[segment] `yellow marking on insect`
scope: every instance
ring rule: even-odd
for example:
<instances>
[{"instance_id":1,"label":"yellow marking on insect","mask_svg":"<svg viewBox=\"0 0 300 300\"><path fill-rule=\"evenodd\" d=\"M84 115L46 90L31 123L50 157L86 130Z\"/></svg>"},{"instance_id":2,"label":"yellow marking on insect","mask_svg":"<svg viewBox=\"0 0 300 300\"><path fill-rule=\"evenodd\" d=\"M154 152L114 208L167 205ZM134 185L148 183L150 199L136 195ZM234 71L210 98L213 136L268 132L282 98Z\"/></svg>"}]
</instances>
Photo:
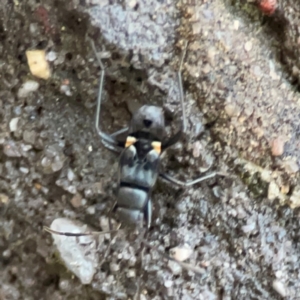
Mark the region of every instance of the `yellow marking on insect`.
<instances>
[{"instance_id":1,"label":"yellow marking on insect","mask_svg":"<svg viewBox=\"0 0 300 300\"><path fill-rule=\"evenodd\" d=\"M134 144L137 140L135 137L129 136L128 136L126 140L125 146L126 148Z\"/></svg>"},{"instance_id":2,"label":"yellow marking on insect","mask_svg":"<svg viewBox=\"0 0 300 300\"><path fill-rule=\"evenodd\" d=\"M159 154L161 153L161 142L160 142L155 141L151 143L151 145L155 151Z\"/></svg>"}]
</instances>

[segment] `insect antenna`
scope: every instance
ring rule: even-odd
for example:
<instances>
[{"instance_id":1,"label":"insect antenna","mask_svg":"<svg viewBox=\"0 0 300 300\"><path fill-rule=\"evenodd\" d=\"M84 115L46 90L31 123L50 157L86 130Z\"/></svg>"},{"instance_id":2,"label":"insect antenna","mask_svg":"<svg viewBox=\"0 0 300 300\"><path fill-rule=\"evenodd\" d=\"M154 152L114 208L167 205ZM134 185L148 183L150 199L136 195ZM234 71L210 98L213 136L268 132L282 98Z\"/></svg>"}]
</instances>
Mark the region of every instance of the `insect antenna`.
<instances>
[{"instance_id":1,"label":"insect antenna","mask_svg":"<svg viewBox=\"0 0 300 300\"><path fill-rule=\"evenodd\" d=\"M74 237L86 236L95 235L101 235L106 234L119 232L120 230L120 229L105 231L90 231L82 233L78 233L64 232L57 231L50 228L46 226L43 226L43 230L51 234L61 235L65 236Z\"/></svg>"}]
</instances>

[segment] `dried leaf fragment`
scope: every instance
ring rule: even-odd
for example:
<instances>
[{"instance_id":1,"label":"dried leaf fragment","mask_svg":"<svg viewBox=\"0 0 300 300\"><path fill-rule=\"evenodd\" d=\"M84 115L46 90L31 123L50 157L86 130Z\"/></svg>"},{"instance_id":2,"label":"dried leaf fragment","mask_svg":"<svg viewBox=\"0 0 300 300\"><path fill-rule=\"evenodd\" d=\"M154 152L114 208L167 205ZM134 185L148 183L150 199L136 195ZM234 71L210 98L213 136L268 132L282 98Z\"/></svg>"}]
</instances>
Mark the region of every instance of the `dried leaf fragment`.
<instances>
[{"instance_id":1,"label":"dried leaf fragment","mask_svg":"<svg viewBox=\"0 0 300 300\"><path fill-rule=\"evenodd\" d=\"M28 50L27 52L26 50L26 55L31 74L39 78L45 79L45 80L49 78L51 74L50 75L50 70L49 65L46 59L46 54L45 50Z\"/></svg>"}]
</instances>

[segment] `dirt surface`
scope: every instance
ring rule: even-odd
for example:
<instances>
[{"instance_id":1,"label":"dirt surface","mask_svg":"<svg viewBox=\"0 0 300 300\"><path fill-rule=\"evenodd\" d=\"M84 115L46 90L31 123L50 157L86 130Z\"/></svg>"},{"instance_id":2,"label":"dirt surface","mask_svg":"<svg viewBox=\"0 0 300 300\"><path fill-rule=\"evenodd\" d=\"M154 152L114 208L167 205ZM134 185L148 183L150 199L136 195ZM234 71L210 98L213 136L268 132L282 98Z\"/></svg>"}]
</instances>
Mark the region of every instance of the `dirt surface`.
<instances>
[{"instance_id":1,"label":"dirt surface","mask_svg":"<svg viewBox=\"0 0 300 300\"><path fill-rule=\"evenodd\" d=\"M299 50L300 36L299 32L300 4L296 1L282 0L273 15L264 15L254 1L221 0L199 1L184 0L180 2L136 0L118 1L93 0L53 1L4 1L0 5L0 223L0 299L173 299L300 299L299 226L300 188L299 182L300 136L299 78L300 70ZM153 196L154 206L152 227L148 235L148 243L167 253L171 247L186 243L194 250L189 262L200 269L200 274L180 268L176 263L169 262L154 249L145 249L142 256L140 244L121 232L114 240L108 252L109 236L100 236L97 246L97 269L90 284L84 285L64 266L49 234L42 231L43 225L50 225L54 219L64 217L87 224L95 230L104 230L107 226L108 213L113 203L116 186L117 156L103 146L94 126L95 111L100 69L87 37L93 40L106 68L104 99L101 115L101 126L107 133L125 127L138 104L153 103L164 107L169 125L166 132L174 131L180 120L179 90L176 75L186 40L188 44L183 67L184 88L188 122L188 130L183 140L169 150L164 160L164 168L170 174L186 180L214 171L227 173L183 190L159 180ZM52 76L46 80L31 76L25 53L30 49L45 49Z\"/></svg>"}]
</instances>

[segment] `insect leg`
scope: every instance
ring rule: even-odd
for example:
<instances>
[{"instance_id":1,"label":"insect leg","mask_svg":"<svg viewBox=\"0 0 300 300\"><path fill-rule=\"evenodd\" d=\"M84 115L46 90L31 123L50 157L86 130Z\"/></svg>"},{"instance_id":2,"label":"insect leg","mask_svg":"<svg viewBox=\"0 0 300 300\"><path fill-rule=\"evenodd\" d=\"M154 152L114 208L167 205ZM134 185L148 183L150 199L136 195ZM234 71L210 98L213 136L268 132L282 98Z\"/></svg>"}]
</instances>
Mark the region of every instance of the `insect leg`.
<instances>
[{"instance_id":1,"label":"insect leg","mask_svg":"<svg viewBox=\"0 0 300 300\"><path fill-rule=\"evenodd\" d=\"M111 134L112 137L115 137L124 133L128 131L130 129L127 127L124 128L119 130Z\"/></svg>"},{"instance_id":2,"label":"insect leg","mask_svg":"<svg viewBox=\"0 0 300 300\"><path fill-rule=\"evenodd\" d=\"M152 203L151 199L149 199L146 207L145 210L144 215L145 213L145 217L147 228L148 229L150 228L152 219Z\"/></svg>"},{"instance_id":3,"label":"insect leg","mask_svg":"<svg viewBox=\"0 0 300 300\"><path fill-rule=\"evenodd\" d=\"M162 146L162 150L164 150L173 145L177 143L181 137L183 132L185 132L187 127L186 115L184 103L184 94L182 80L181 72L184 59L186 54L187 46L188 42L186 41L183 54L181 60L179 69L177 73L178 86L179 88L180 100L182 115L182 123L181 128L176 134L171 137L165 142L163 142Z\"/></svg>"},{"instance_id":4,"label":"insect leg","mask_svg":"<svg viewBox=\"0 0 300 300\"><path fill-rule=\"evenodd\" d=\"M95 126L98 133L101 138L104 145L105 146L111 150L118 152L122 151L121 150L118 142L115 138L115 136L110 135L102 131L100 127L100 116L102 97L104 80L105 76L105 68L100 58L99 60L95 46L95 45L92 39L90 39L91 46L95 54L97 60L101 69L99 84L98 94L97 99L97 105L95 122Z\"/></svg>"},{"instance_id":5,"label":"insect leg","mask_svg":"<svg viewBox=\"0 0 300 300\"><path fill-rule=\"evenodd\" d=\"M112 213L116 211L117 207L117 201L115 201L108 214L109 224L109 229L112 230L112 224L111 219Z\"/></svg>"},{"instance_id":6,"label":"insect leg","mask_svg":"<svg viewBox=\"0 0 300 300\"><path fill-rule=\"evenodd\" d=\"M184 49L181 60L179 69L177 73L178 86L179 86L180 99L182 114L182 131L185 132L186 130L187 125L185 109L184 104L184 94L182 80L181 72L183 63L186 53L188 42L186 41Z\"/></svg>"},{"instance_id":7,"label":"insect leg","mask_svg":"<svg viewBox=\"0 0 300 300\"><path fill-rule=\"evenodd\" d=\"M165 173L160 173L159 176L164 179L170 182L179 186L188 187L198 183L214 177L220 173L214 172L213 172L209 174L198 178L193 180L187 181L181 181ZM224 175L225 174L221 174L219 175Z\"/></svg>"}]
</instances>

